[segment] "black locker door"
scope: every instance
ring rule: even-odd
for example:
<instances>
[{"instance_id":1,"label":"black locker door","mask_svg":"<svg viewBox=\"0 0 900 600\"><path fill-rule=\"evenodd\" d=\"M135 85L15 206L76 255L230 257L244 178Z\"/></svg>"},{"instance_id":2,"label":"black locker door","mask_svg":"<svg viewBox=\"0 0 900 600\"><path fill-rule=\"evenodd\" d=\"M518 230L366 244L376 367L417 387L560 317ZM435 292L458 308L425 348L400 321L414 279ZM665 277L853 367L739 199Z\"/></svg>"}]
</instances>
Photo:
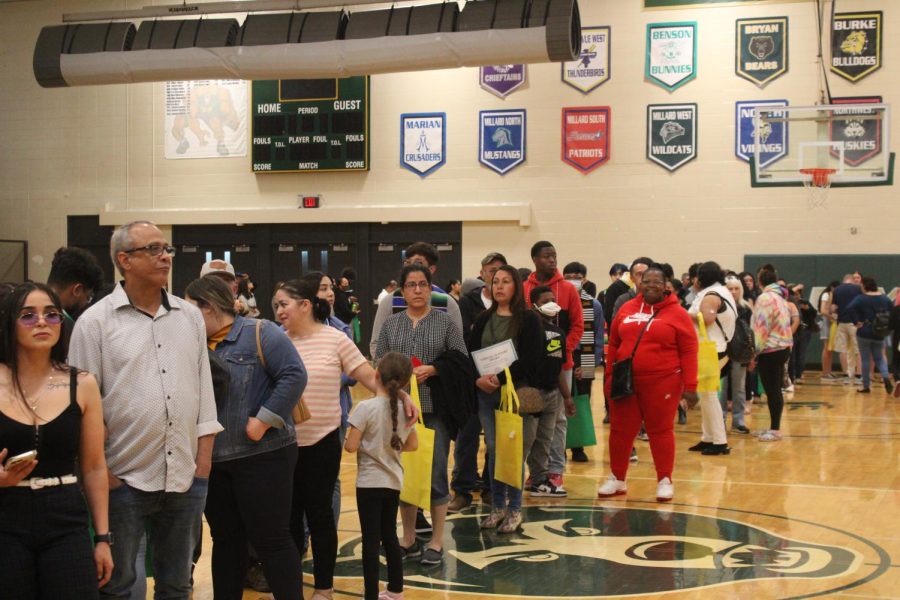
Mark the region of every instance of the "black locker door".
<instances>
[{"instance_id":1,"label":"black locker door","mask_svg":"<svg viewBox=\"0 0 900 600\"><path fill-rule=\"evenodd\" d=\"M218 259L226 260L231 263L236 272L249 273L256 281L265 265L260 260L258 238L261 226L197 225L199 226L173 226L173 244L176 248L176 254L173 261L172 292L179 296L183 296L185 287L200 275L201 266L209 260Z\"/></svg>"}]
</instances>

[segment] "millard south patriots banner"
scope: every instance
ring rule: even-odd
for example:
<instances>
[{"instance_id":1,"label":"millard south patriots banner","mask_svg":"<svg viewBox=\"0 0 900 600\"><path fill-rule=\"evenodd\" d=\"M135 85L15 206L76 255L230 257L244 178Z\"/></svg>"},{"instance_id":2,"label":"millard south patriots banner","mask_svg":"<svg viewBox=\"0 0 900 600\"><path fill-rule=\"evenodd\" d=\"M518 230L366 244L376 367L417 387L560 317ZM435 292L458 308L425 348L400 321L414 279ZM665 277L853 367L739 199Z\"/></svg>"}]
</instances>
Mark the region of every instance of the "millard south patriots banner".
<instances>
[{"instance_id":1,"label":"millard south patriots banner","mask_svg":"<svg viewBox=\"0 0 900 600\"><path fill-rule=\"evenodd\" d=\"M610 128L611 110L609 106L604 107L574 107L562 109L562 160L582 172L589 173L609 160L610 140Z\"/></svg>"}]
</instances>

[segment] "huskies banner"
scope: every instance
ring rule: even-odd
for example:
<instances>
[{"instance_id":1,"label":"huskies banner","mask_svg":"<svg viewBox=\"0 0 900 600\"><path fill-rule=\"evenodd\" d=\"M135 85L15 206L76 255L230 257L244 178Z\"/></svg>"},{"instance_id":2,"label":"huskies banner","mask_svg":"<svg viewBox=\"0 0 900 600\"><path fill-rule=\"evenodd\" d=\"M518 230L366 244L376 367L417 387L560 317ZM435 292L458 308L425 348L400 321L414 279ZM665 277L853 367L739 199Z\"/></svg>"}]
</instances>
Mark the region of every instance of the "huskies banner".
<instances>
[{"instance_id":1,"label":"huskies banner","mask_svg":"<svg viewBox=\"0 0 900 600\"><path fill-rule=\"evenodd\" d=\"M753 82L762 87L788 71L788 17L760 19L736 19L736 63L735 70L737 75Z\"/></svg>"},{"instance_id":2,"label":"huskies banner","mask_svg":"<svg viewBox=\"0 0 900 600\"><path fill-rule=\"evenodd\" d=\"M881 103L883 99L879 96L873 97L856 97L832 98L832 104L845 104L849 106L845 109L834 109L833 116L846 114L847 118L843 120L833 120L830 125L830 139L835 142L842 142L844 146L844 162L848 165L856 167L882 152L881 126L879 120L863 118L875 114L871 109L866 109L864 105L868 103ZM839 157L839 152L832 148L831 153L835 158Z\"/></svg>"},{"instance_id":3,"label":"huskies banner","mask_svg":"<svg viewBox=\"0 0 900 600\"><path fill-rule=\"evenodd\" d=\"M582 35L581 52L579 58L562 64L562 81L586 94L590 92L609 80L611 76L610 67L611 30L609 26L582 27Z\"/></svg>"},{"instance_id":4,"label":"huskies banner","mask_svg":"<svg viewBox=\"0 0 900 600\"><path fill-rule=\"evenodd\" d=\"M445 164L446 160L446 113L422 113L418 114L402 114L400 119L401 123L401 155L400 160L402 166L423 177L432 173Z\"/></svg>"},{"instance_id":5,"label":"huskies banner","mask_svg":"<svg viewBox=\"0 0 900 600\"><path fill-rule=\"evenodd\" d=\"M680 22L678 23L652 23L647 25L647 49L645 73L648 80L668 90L673 91L696 77L697 35L697 22Z\"/></svg>"},{"instance_id":6,"label":"huskies banner","mask_svg":"<svg viewBox=\"0 0 900 600\"><path fill-rule=\"evenodd\" d=\"M697 149L697 104L675 104L647 105L647 155L649 159L670 171L674 171L696 157Z\"/></svg>"},{"instance_id":7,"label":"huskies banner","mask_svg":"<svg viewBox=\"0 0 900 600\"><path fill-rule=\"evenodd\" d=\"M762 106L788 106L788 100L765 100L763 101L736 102L736 144L735 153L738 158L749 162L754 160L755 149L756 143L760 144L759 156L760 156L759 166L764 167L786 156L788 151L788 130L787 123L783 121L775 122L761 122L757 131L754 121L754 108ZM786 116L782 113L772 113L781 117Z\"/></svg>"},{"instance_id":8,"label":"huskies banner","mask_svg":"<svg viewBox=\"0 0 900 600\"><path fill-rule=\"evenodd\" d=\"M479 162L500 174L504 175L525 161L526 135L526 110L514 110L480 111L479 116L480 131L479 136Z\"/></svg>"},{"instance_id":9,"label":"huskies banner","mask_svg":"<svg viewBox=\"0 0 900 600\"><path fill-rule=\"evenodd\" d=\"M839 75L852 82L858 81L881 67L882 47L882 32L883 13L878 11L863 13L840 13L833 15L831 44L832 56L831 70Z\"/></svg>"},{"instance_id":10,"label":"huskies banner","mask_svg":"<svg viewBox=\"0 0 900 600\"><path fill-rule=\"evenodd\" d=\"M585 174L590 172L608 161L610 144L609 139L611 111L609 107L562 108L562 160Z\"/></svg>"},{"instance_id":11,"label":"huskies banner","mask_svg":"<svg viewBox=\"0 0 900 600\"><path fill-rule=\"evenodd\" d=\"M479 69L480 75L479 79L481 87L499 97L504 98L524 84L526 80L526 66L523 64L509 64L507 65L500 65L484 66Z\"/></svg>"}]
</instances>

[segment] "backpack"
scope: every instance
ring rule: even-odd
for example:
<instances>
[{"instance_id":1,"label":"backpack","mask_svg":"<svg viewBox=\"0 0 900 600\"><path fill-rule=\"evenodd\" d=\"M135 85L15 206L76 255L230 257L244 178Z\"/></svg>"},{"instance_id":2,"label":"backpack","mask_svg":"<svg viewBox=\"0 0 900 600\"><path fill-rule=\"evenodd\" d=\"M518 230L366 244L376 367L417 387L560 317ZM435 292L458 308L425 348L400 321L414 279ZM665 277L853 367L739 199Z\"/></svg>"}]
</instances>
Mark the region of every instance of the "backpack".
<instances>
[{"instance_id":1,"label":"backpack","mask_svg":"<svg viewBox=\"0 0 900 600\"><path fill-rule=\"evenodd\" d=\"M873 334L879 338L884 338L891 333L890 320L890 312L887 310L876 311L875 316L871 322L871 327Z\"/></svg>"},{"instance_id":2,"label":"backpack","mask_svg":"<svg viewBox=\"0 0 900 600\"><path fill-rule=\"evenodd\" d=\"M750 327L735 311L736 315L735 322L735 328L732 338L728 339L721 324L716 317L716 322L726 339L726 354L730 360L742 365L750 363L755 353L754 335ZM711 293L720 298L725 307L732 307L732 305L718 294L714 292Z\"/></svg>"}]
</instances>

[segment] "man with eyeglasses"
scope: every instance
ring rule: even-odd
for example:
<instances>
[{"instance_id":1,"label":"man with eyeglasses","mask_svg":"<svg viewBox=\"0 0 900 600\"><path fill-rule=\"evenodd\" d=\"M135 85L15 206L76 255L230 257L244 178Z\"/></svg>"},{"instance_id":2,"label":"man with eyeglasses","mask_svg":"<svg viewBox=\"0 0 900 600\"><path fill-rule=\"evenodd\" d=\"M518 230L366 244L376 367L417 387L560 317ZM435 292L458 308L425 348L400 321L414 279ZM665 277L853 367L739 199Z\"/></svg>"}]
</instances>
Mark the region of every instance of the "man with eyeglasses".
<instances>
[{"instance_id":1,"label":"man with eyeglasses","mask_svg":"<svg viewBox=\"0 0 900 600\"><path fill-rule=\"evenodd\" d=\"M110 243L112 260L124 280L113 292L86 311L75 325L68 359L70 364L94 374L100 386L107 433L106 454L110 483L109 509L110 527L115 536L113 556L116 567L109 583L99 590L101 598L129 599L135 579L135 560L146 525L149 521L156 596L186 600L191 592L191 557L198 538L207 489L213 438L223 427L218 423L206 346L206 328L200 310L165 291L175 250L152 222L138 221L116 228Z\"/></svg>"}]
</instances>

